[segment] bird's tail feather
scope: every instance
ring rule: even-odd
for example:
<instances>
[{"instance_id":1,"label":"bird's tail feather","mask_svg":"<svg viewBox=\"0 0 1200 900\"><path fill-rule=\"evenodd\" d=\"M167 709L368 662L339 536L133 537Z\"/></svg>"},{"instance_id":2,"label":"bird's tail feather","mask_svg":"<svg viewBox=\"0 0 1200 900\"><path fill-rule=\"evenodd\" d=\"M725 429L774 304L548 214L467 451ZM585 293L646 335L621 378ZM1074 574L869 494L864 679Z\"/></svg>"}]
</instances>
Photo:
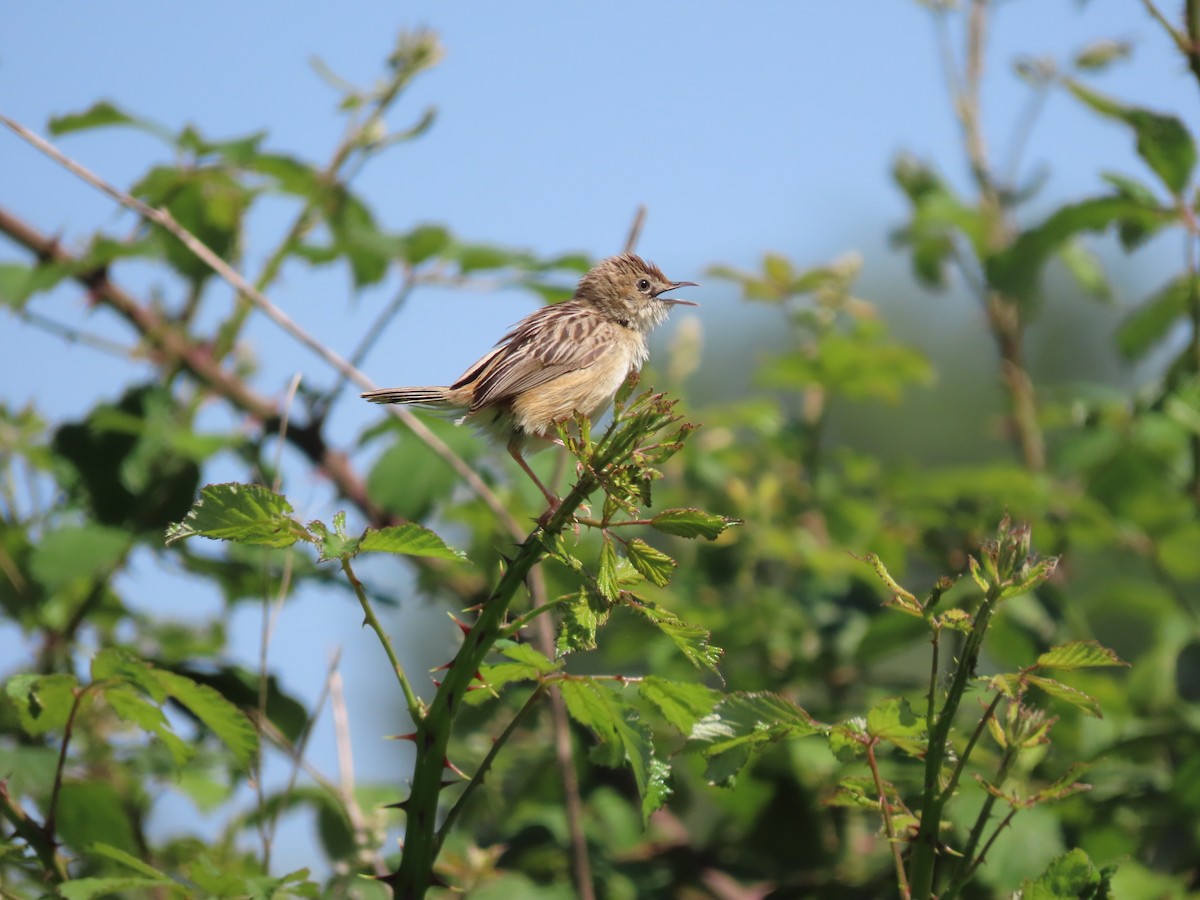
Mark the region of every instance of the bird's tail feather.
<instances>
[{"instance_id":1,"label":"bird's tail feather","mask_svg":"<svg viewBox=\"0 0 1200 900\"><path fill-rule=\"evenodd\" d=\"M446 387L432 386L406 387L381 389L365 392L361 396L372 403L438 406L443 406L449 402Z\"/></svg>"}]
</instances>

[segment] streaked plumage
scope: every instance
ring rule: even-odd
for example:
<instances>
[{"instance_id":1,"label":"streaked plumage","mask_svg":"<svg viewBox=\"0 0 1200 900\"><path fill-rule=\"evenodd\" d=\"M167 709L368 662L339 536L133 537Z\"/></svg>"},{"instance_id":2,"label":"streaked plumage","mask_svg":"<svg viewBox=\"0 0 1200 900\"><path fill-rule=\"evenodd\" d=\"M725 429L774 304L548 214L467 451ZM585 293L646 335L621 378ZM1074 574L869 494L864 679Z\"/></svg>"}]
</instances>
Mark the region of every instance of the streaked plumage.
<instances>
[{"instance_id":1,"label":"streaked plumage","mask_svg":"<svg viewBox=\"0 0 1200 900\"><path fill-rule=\"evenodd\" d=\"M450 386L404 387L371 391L361 395L370 402L410 404L463 411L462 419L475 425L503 443L554 506L558 501L529 468L520 454L530 443L542 443L558 424L580 413L592 418L602 412L630 373L639 369L648 357L647 333L665 318L671 305L692 302L660 296L675 288L696 283L669 281L658 268L631 253L602 260L582 278L571 300L540 309L519 322L483 357Z\"/></svg>"}]
</instances>

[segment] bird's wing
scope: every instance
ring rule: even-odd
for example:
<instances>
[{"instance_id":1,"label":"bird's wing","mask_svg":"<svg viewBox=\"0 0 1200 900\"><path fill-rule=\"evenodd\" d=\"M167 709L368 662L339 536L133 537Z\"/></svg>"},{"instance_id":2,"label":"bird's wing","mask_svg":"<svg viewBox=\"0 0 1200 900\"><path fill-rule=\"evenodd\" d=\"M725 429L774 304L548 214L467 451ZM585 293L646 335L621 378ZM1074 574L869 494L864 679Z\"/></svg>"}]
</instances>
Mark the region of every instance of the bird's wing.
<instances>
[{"instance_id":1,"label":"bird's wing","mask_svg":"<svg viewBox=\"0 0 1200 900\"><path fill-rule=\"evenodd\" d=\"M452 386L457 389L473 384L471 413L494 405L559 377L591 366L612 346L613 337L593 311L567 304L543 308L525 318L504 337L496 349L480 360Z\"/></svg>"}]
</instances>

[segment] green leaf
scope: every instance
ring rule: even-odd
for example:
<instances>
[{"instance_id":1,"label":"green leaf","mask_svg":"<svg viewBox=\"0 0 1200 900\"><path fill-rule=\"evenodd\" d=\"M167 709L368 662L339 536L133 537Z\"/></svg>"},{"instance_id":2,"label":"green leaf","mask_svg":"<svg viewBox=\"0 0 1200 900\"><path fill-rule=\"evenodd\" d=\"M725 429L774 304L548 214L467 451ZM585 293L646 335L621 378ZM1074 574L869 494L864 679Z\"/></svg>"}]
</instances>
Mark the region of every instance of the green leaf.
<instances>
[{"instance_id":1,"label":"green leaf","mask_svg":"<svg viewBox=\"0 0 1200 900\"><path fill-rule=\"evenodd\" d=\"M1023 299L1031 298L1036 292L1040 275L1047 261L1071 239L1085 231L1099 232L1114 224L1137 229L1139 235L1148 234L1167 222L1173 214L1156 205L1118 194L1093 198L1061 207L1042 222L1023 231L1008 248L988 258L985 267L989 283L995 288Z\"/></svg>"},{"instance_id":2,"label":"green leaf","mask_svg":"<svg viewBox=\"0 0 1200 900\"><path fill-rule=\"evenodd\" d=\"M708 643L712 633L702 627L686 622L674 614L653 604L642 601L629 604L630 608L639 613L652 623L664 634L672 640L690 662L698 668L706 668L715 673L719 674L717 666L723 653L721 649Z\"/></svg>"},{"instance_id":3,"label":"green leaf","mask_svg":"<svg viewBox=\"0 0 1200 900\"><path fill-rule=\"evenodd\" d=\"M1111 299L1112 291L1102 264L1098 256L1079 241L1069 240L1062 245L1058 254L1060 260L1071 274L1081 289L1087 294L1095 298L1103 300Z\"/></svg>"},{"instance_id":4,"label":"green leaf","mask_svg":"<svg viewBox=\"0 0 1200 900\"><path fill-rule=\"evenodd\" d=\"M1052 860L1043 873L1034 879L1027 879L1022 882L1020 894L1023 900L1078 900L1082 898L1094 898L1102 896L1096 892L1102 887L1102 877L1084 850L1076 848Z\"/></svg>"},{"instance_id":5,"label":"green leaf","mask_svg":"<svg viewBox=\"0 0 1200 900\"><path fill-rule=\"evenodd\" d=\"M1073 94L1091 108L1102 115L1122 122L1132 128L1135 134L1137 152L1175 196L1180 196L1186 188L1197 160L1196 146L1185 125L1177 117L1126 105L1092 90L1074 79L1066 79L1066 85Z\"/></svg>"},{"instance_id":6,"label":"green leaf","mask_svg":"<svg viewBox=\"0 0 1200 900\"><path fill-rule=\"evenodd\" d=\"M173 137L168 129L161 125L126 112L108 101L99 101L82 112L53 117L49 120L47 130L51 136L60 136L77 131L116 126L130 126L154 135L173 143Z\"/></svg>"},{"instance_id":7,"label":"green leaf","mask_svg":"<svg viewBox=\"0 0 1200 900\"><path fill-rule=\"evenodd\" d=\"M161 708L137 692L133 685L117 683L106 687L103 692L104 698L114 713L123 720L137 726L147 733L155 735L168 750L176 766L183 766L192 755L192 748L175 734Z\"/></svg>"},{"instance_id":8,"label":"green leaf","mask_svg":"<svg viewBox=\"0 0 1200 900\"><path fill-rule=\"evenodd\" d=\"M326 219L338 250L348 260L355 286L362 287L377 283L383 279L392 259L400 254L402 241L387 235L379 228L366 204L343 187L338 186L327 204Z\"/></svg>"},{"instance_id":9,"label":"green leaf","mask_svg":"<svg viewBox=\"0 0 1200 900\"><path fill-rule=\"evenodd\" d=\"M183 886L167 878L151 878L127 876L125 877L95 877L75 879L58 885L56 889L59 895L67 900L89 900L93 898L114 895L123 895L131 891L149 891L166 889L184 896L187 892Z\"/></svg>"},{"instance_id":10,"label":"green leaf","mask_svg":"<svg viewBox=\"0 0 1200 900\"><path fill-rule=\"evenodd\" d=\"M5 693L16 705L22 728L30 735L38 735L53 731L62 731L70 715L79 683L75 676L67 674L38 675L30 674L19 674L11 677L5 684Z\"/></svg>"},{"instance_id":11,"label":"green leaf","mask_svg":"<svg viewBox=\"0 0 1200 900\"><path fill-rule=\"evenodd\" d=\"M824 733L829 727L814 720L805 710L779 695L764 693L732 693L718 704L714 711L700 720L692 729L685 750L701 753L707 761L706 776L711 783L723 786L732 786L738 773L750 758L751 753L766 744L786 739Z\"/></svg>"},{"instance_id":12,"label":"green leaf","mask_svg":"<svg viewBox=\"0 0 1200 900\"><path fill-rule=\"evenodd\" d=\"M672 508L659 513L650 520L650 524L656 529L665 533L688 538L703 537L709 540L713 540L721 535L729 526L742 524L740 520L712 514L693 508Z\"/></svg>"},{"instance_id":13,"label":"green leaf","mask_svg":"<svg viewBox=\"0 0 1200 900\"><path fill-rule=\"evenodd\" d=\"M1074 669L1090 667L1129 666L1130 664L1120 659L1114 651L1093 640L1080 640L1053 647L1039 656L1036 663L1039 668Z\"/></svg>"},{"instance_id":14,"label":"green leaf","mask_svg":"<svg viewBox=\"0 0 1200 900\"><path fill-rule=\"evenodd\" d=\"M866 732L872 736L891 743L909 755L922 758L926 748L926 732L924 719L914 714L908 701L901 698L888 698L874 705L868 712L866 719Z\"/></svg>"},{"instance_id":15,"label":"green leaf","mask_svg":"<svg viewBox=\"0 0 1200 900\"><path fill-rule=\"evenodd\" d=\"M319 520L310 521L307 525L307 530L318 549L318 561L323 562L335 560L352 559L359 551L362 538L352 538L347 535L345 528L345 512L339 511L334 517L332 530Z\"/></svg>"},{"instance_id":16,"label":"green leaf","mask_svg":"<svg viewBox=\"0 0 1200 900\"><path fill-rule=\"evenodd\" d=\"M626 557L630 563L638 572L655 586L662 587L668 584L678 564L673 558L648 544L640 538L633 538L626 546Z\"/></svg>"},{"instance_id":17,"label":"green leaf","mask_svg":"<svg viewBox=\"0 0 1200 900\"><path fill-rule=\"evenodd\" d=\"M486 690L472 690L465 695L465 702L476 706L495 696L498 688L510 683L525 681L539 681L543 676L562 669L562 663L548 658L530 645L502 639L497 641L493 648L511 661L481 666L480 679Z\"/></svg>"},{"instance_id":18,"label":"green leaf","mask_svg":"<svg viewBox=\"0 0 1200 900\"><path fill-rule=\"evenodd\" d=\"M711 713L723 695L719 692L697 683L672 681L654 676L645 676L638 686L639 694L656 708L670 724L684 735L688 735L701 719Z\"/></svg>"},{"instance_id":19,"label":"green leaf","mask_svg":"<svg viewBox=\"0 0 1200 900\"><path fill-rule=\"evenodd\" d=\"M58 816L58 833L65 844L77 850L82 850L101 840L131 855L136 855L140 849L131 818L132 808L127 808L121 795L110 781L98 778L90 781L64 781L59 795Z\"/></svg>"},{"instance_id":20,"label":"green leaf","mask_svg":"<svg viewBox=\"0 0 1200 900\"><path fill-rule=\"evenodd\" d=\"M1137 307L1126 319L1117 331L1117 344L1122 354L1129 360L1139 360L1165 338L1186 313L1192 298L1200 291L1200 277L1184 274L1173 279Z\"/></svg>"},{"instance_id":21,"label":"green leaf","mask_svg":"<svg viewBox=\"0 0 1200 900\"><path fill-rule=\"evenodd\" d=\"M639 721L638 711L625 701L619 688L615 690L589 678L576 678L561 683L560 688L569 713L578 722L593 730L602 743L609 748L610 755L602 761L611 766L626 762L632 770L642 803L643 820L648 820L650 814L661 805L669 791L666 784L667 769L664 763L656 765L650 729Z\"/></svg>"},{"instance_id":22,"label":"green leaf","mask_svg":"<svg viewBox=\"0 0 1200 900\"><path fill-rule=\"evenodd\" d=\"M607 621L609 614L609 604L592 592L584 590L569 603L563 605L562 619L556 643L556 652L561 656L576 651L596 649L596 629Z\"/></svg>"},{"instance_id":23,"label":"green leaf","mask_svg":"<svg viewBox=\"0 0 1200 900\"><path fill-rule=\"evenodd\" d=\"M88 848L90 856L100 856L119 863L147 877L170 881L169 876L148 864L138 857L122 850L105 842L95 842Z\"/></svg>"},{"instance_id":24,"label":"green leaf","mask_svg":"<svg viewBox=\"0 0 1200 900\"><path fill-rule=\"evenodd\" d=\"M613 542L609 536L605 533L602 543L596 580L597 588L602 596L610 602L617 600L620 594L620 589L617 572L617 556Z\"/></svg>"},{"instance_id":25,"label":"green leaf","mask_svg":"<svg viewBox=\"0 0 1200 900\"><path fill-rule=\"evenodd\" d=\"M1096 700L1082 691L1053 679L1035 675L1028 675L1024 677L1028 683L1036 686L1046 693L1057 699L1065 701L1077 707L1090 716L1097 718L1103 718L1099 705Z\"/></svg>"},{"instance_id":26,"label":"green leaf","mask_svg":"<svg viewBox=\"0 0 1200 900\"><path fill-rule=\"evenodd\" d=\"M234 541L238 543L274 547L289 547L298 540L311 540L311 536L302 524L290 516L293 508L284 497L262 486L245 484L230 483L206 486L183 521L168 528L166 538L167 545L194 535L215 539Z\"/></svg>"},{"instance_id":27,"label":"green leaf","mask_svg":"<svg viewBox=\"0 0 1200 900\"><path fill-rule=\"evenodd\" d=\"M398 526L393 526L382 529L367 529L357 548L362 552L381 552L401 555L436 558L459 561L467 559L464 553L447 545L436 533L415 523L408 523Z\"/></svg>"},{"instance_id":28,"label":"green leaf","mask_svg":"<svg viewBox=\"0 0 1200 900\"><path fill-rule=\"evenodd\" d=\"M129 552L134 539L125 531L96 524L69 525L48 531L34 547L30 560L30 571L48 591L57 590L79 580L100 582L107 580Z\"/></svg>"},{"instance_id":29,"label":"green leaf","mask_svg":"<svg viewBox=\"0 0 1200 900\"><path fill-rule=\"evenodd\" d=\"M244 713L226 699L216 690L177 673L155 669L156 676L171 696L197 718L220 740L226 745L243 767L248 767L256 757L258 750L258 738L254 726Z\"/></svg>"},{"instance_id":30,"label":"green leaf","mask_svg":"<svg viewBox=\"0 0 1200 900\"><path fill-rule=\"evenodd\" d=\"M440 226L426 225L416 227L401 238L401 256L411 265L415 266L444 251L451 244L451 236L445 228Z\"/></svg>"},{"instance_id":31,"label":"green leaf","mask_svg":"<svg viewBox=\"0 0 1200 900\"><path fill-rule=\"evenodd\" d=\"M1115 62L1129 58L1132 52L1132 46L1129 42L1109 39L1103 39L1092 43L1076 54L1073 61L1077 68L1088 71L1101 71Z\"/></svg>"},{"instance_id":32,"label":"green leaf","mask_svg":"<svg viewBox=\"0 0 1200 900\"><path fill-rule=\"evenodd\" d=\"M49 290L65 279L71 277L75 271L74 267L63 263L43 262L34 266L15 263L0 263L0 305L6 305L16 309L24 307L29 298L39 292Z\"/></svg>"}]
</instances>

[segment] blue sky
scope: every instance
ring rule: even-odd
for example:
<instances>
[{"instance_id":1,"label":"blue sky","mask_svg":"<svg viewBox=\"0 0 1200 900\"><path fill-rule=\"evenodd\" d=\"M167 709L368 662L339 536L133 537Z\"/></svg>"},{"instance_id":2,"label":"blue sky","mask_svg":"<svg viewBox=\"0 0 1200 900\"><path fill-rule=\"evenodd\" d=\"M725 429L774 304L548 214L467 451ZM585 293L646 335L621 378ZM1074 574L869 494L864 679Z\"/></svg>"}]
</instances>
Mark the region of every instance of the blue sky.
<instances>
[{"instance_id":1,"label":"blue sky","mask_svg":"<svg viewBox=\"0 0 1200 900\"><path fill-rule=\"evenodd\" d=\"M322 162L342 133L333 95L314 74L308 60L316 54L348 81L374 80L399 28L428 26L447 49L444 62L414 85L389 122L402 129L432 105L439 113L430 133L377 159L355 184L384 224L397 231L425 221L444 224L460 236L553 254L576 249L599 257L619 249L638 204L650 209L640 248L676 279L699 280L712 262L751 267L768 248L813 265L852 249L865 253L867 278L895 278L917 313L943 319L964 314L915 290L887 246L887 233L904 219L904 205L887 172L901 149L932 159L959 185L967 180L929 15L914 2L879 0L738 4L727 2L485 3L133 3L7 3L0 7L0 111L42 131L48 118L106 99L174 128L191 121L213 139L268 128L268 146ZM1095 80L1101 89L1130 101L1175 111L1195 126L1196 87L1138 2L1029 0L1000 6L989 57L984 118L999 159L1026 94L1009 69L1016 53L1065 57L1099 37L1134 41L1134 59ZM527 295L430 292L418 295L367 363L380 383L425 383L454 377L536 301ZM4 395L14 406L33 399L51 416L80 415L101 395L117 396L129 366L51 338L0 314ZM1127 134L1060 94L1052 95L1024 158L1051 171L1044 203L1098 191L1101 169L1144 174ZM129 229L129 216L6 132L0 133L0 204L71 243L98 228ZM346 646L348 688L387 674L350 606L302 596L285 609L276 639L290 686L304 697L316 696L330 647ZM276 302L343 352L354 345L388 287L353 302L346 274L293 266L270 293ZM126 186L165 152L154 140L131 132L105 131L63 138L62 148L117 185ZM250 336L263 362L259 388L280 394L294 371L327 384L319 363L260 322ZM696 314L712 333L708 352L719 354L755 323L723 284L709 284L688 294L705 304ZM131 578L128 592L167 615L192 616L219 609L214 596L161 598L165 576L147 559ZM39 312L126 341L122 328L87 310L81 293L66 288L38 302ZM397 757L377 752L379 728L367 699L351 711L366 778L394 770ZM247 245L250 273L287 219L284 209L272 206L254 220ZM347 399L335 421L351 434L378 413ZM235 622L235 652L254 658L257 613ZM300 484L310 514L328 517L334 506L317 485ZM332 743L326 727L313 745L317 765L332 769ZM407 635L424 613L413 603L396 628ZM24 256L0 242L0 262ZM0 659L16 638L0 631ZM135 268L126 283L145 286Z\"/></svg>"}]
</instances>

